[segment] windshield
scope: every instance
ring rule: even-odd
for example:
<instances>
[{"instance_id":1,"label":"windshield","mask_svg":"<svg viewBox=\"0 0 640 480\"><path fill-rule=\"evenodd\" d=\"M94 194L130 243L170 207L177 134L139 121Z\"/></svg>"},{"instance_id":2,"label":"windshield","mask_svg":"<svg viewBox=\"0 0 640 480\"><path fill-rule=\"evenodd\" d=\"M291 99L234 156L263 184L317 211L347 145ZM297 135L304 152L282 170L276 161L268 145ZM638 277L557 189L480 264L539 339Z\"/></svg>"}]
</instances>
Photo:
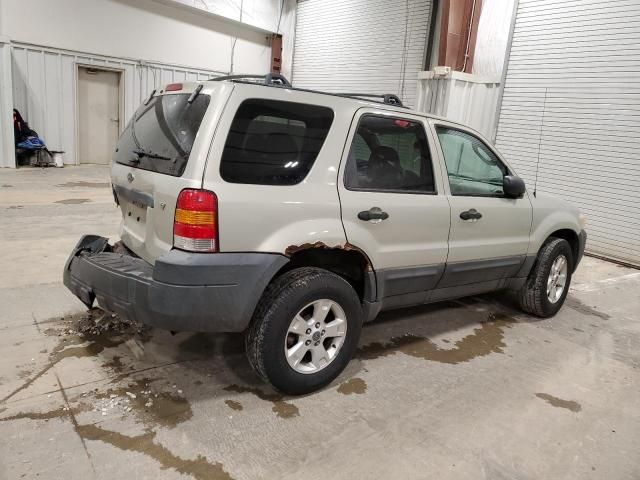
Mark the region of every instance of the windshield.
<instances>
[{"instance_id":1,"label":"windshield","mask_svg":"<svg viewBox=\"0 0 640 480\"><path fill-rule=\"evenodd\" d=\"M185 168L198 130L210 101L210 96L201 94L196 97L192 103L187 102L191 94L173 94L153 97L148 104L141 106L127 126L119 139L114 158L117 163L174 176L181 176Z\"/></svg>"}]
</instances>

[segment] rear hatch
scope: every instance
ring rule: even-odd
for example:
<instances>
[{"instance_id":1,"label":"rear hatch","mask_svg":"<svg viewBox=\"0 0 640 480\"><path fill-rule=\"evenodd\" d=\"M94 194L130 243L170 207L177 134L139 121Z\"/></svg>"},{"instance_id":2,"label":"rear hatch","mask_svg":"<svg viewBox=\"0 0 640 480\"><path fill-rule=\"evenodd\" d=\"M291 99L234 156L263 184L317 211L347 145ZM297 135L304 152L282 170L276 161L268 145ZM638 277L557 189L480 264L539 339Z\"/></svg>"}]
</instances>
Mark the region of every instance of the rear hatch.
<instances>
[{"instance_id":1,"label":"rear hatch","mask_svg":"<svg viewBox=\"0 0 640 480\"><path fill-rule=\"evenodd\" d=\"M128 248L150 263L171 249L173 244L173 229L176 201L181 190L188 188L201 188L203 173L210 144L221 112L233 86L225 82L200 84L196 83L173 84L151 97L140 106L123 132L118 142L112 167L112 182L116 199L122 212L121 239Z\"/></svg>"}]
</instances>

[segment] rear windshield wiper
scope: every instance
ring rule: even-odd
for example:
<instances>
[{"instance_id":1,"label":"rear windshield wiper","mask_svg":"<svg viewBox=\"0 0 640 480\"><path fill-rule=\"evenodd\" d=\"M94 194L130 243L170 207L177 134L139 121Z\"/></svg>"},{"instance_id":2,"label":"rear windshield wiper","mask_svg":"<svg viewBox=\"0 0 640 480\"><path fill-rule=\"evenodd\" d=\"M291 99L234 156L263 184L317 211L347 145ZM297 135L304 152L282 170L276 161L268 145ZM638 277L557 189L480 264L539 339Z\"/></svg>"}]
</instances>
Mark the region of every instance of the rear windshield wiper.
<instances>
[{"instance_id":1,"label":"rear windshield wiper","mask_svg":"<svg viewBox=\"0 0 640 480\"><path fill-rule=\"evenodd\" d=\"M141 148L138 148L133 150L133 152L136 156L133 161L138 161L143 157L159 159L164 160L172 160L172 158L146 150Z\"/></svg>"}]
</instances>

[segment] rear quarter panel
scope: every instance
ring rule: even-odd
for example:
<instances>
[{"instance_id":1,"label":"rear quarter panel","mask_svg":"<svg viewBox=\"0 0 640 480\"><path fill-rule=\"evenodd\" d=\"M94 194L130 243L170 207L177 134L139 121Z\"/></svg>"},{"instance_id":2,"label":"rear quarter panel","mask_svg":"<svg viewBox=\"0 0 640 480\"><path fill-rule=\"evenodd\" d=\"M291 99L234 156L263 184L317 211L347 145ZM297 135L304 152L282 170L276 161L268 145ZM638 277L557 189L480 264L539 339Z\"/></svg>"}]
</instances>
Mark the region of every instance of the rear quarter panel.
<instances>
[{"instance_id":1,"label":"rear quarter panel","mask_svg":"<svg viewBox=\"0 0 640 480\"><path fill-rule=\"evenodd\" d=\"M264 252L285 254L300 246L320 242L329 247L344 246L346 239L340 216L340 205L337 189L337 175L346 137L356 106L351 106L343 99L323 95L319 104L318 95L270 87L266 93L264 87L238 84L234 89L221 120L208 156L202 187L214 191L218 197L220 252ZM224 181L220 174L220 160L231 124L237 109L244 100L252 98L265 98L267 94L269 99L320 105L334 110L334 119L327 137L307 177L299 184L288 186L278 186L231 183Z\"/></svg>"}]
</instances>

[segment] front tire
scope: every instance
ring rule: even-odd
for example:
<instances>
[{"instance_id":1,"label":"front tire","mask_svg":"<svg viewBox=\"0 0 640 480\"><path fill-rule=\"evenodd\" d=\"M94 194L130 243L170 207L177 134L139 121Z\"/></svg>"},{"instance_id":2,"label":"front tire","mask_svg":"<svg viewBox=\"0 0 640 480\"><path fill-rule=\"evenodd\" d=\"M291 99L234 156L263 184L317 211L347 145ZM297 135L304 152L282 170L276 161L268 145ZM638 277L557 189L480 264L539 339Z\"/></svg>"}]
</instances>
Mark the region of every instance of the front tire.
<instances>
[{"instance_id":1,"label":"front tire","mask_svg":"<svg viewBox=\"0 0 640 480\"><path fill-rule=\"evenodd\" d=\"M527 313L543 318L547 318L555 315L563 305L569 289L574 267L574 262L572 250L568 242L560 238L551 238L540 249L538 256L525 284L519 292L519 302L521 309Z\"/></svg>"},{"instance_id":2,"label":"front tire","mask_svg":"<svg viewBox=\"0 0 640 480\"><path fill-rule=\"evenodd\" d=\"M358 296L352 286L340 276L319 268L304 267L290 271L275 279L266 289L257 307L245 339L247 355L251 365L261 378L282 392L296 395L312 392L328 384L342 372L352 357L357 347L362 323L362 310Z\"/></svg>"}]
</instances>

